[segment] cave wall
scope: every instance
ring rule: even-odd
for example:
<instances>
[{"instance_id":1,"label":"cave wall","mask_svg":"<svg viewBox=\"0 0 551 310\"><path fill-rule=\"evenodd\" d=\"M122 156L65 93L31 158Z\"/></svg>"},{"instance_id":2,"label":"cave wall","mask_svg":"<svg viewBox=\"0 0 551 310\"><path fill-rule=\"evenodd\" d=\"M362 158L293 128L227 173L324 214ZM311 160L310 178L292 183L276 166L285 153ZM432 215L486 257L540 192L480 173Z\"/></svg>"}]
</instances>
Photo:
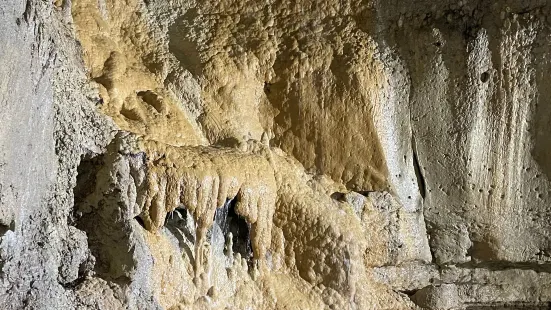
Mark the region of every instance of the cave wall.
<instances>
[{"instance_id":1,"label":"cave wall","mask_svg":"<svg viewBox=\"0 0 551 310\"><path fill-rule=\"evenodd\" d=\"M548 74L551 42L551 8L546 1L345 1L231 1L89 0L25 1L11 0L0 6L0 120L0 309L323 309L546 309L551 301L551 184L551 109Z\"/></svg>"}]
</instances>

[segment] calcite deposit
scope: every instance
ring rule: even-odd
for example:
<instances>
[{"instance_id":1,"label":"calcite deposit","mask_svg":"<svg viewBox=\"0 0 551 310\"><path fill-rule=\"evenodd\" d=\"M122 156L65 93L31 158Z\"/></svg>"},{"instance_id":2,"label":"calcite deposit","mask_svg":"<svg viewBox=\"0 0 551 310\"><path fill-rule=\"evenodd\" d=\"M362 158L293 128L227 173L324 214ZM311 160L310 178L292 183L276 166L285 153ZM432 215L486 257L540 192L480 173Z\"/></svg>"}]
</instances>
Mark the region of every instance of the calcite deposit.
<instances>
[{"instance_id":1,"label":"calcite deposit","mask_svg":"<svg viewBox=\"0 0 551 310\"><path fill-rule=\"evenodd\" d=\"M549 309L551 301L551 4L544 0L462 1L241 0L5 0L0 6L0 290L0 309L457 309Z\"/></svg>"}]
</instances>

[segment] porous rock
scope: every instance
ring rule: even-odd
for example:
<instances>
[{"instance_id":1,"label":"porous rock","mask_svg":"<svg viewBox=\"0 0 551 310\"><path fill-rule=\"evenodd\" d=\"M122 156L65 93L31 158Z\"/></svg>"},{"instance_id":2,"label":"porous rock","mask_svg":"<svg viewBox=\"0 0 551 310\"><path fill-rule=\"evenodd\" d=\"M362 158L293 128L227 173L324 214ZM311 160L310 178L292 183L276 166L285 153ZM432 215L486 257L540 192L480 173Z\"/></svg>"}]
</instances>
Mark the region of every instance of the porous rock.
<instances>
[{"instance_id":1,"label":"porous rock","mask_svg":"<svg viewBox=\"0 0 551 310\"><path fill-rule=\"evenodd\" d=\"M312 1L10 0L0 5L0 281L0 309L547 309L551 300L551 142L550 62L551 6L544 0L378 1Z\"/></svg>"}]
</instances>

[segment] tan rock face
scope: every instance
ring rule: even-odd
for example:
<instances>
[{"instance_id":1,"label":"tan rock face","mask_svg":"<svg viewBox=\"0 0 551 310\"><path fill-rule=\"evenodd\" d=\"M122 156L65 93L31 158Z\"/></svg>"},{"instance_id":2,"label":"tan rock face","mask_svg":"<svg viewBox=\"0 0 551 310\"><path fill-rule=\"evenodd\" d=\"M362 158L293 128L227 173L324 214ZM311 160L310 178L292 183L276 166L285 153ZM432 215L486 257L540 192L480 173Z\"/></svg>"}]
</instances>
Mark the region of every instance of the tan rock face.
<instances>
[{"instance_id":1,"label":"tan rock face","mask_svg":"<svg viewBox=\"0 0 551 310\"><path fill-rule=\"evenodd\" d=\"M189 275L199 290L183 304L198 306L201 294L220 290L212 298L226 302L231 294L226 289L231 278L212 274L220 263L213 259L213 219L229 200L236 200L235 212L249 224L254 270L267 285L256 288L251 281L244 285L264 292L265 297L259 299L264 308L282 307L288 289L278 288L278 278L296 290L306 284L315 294L303 297L306 308L318 308L320 304L347 308L377 303L385 307L410 307L411 303L383 286L378 286L366 276L366 266L417 260L431 262L422 217L415 208L404 213L405 218L389 220L397 210L380 214L380 230L371 239L370 227L362 227L362 211L370 206L370 201L356 202L357 215L347 200L336 201L329 196L334 192L348 191L346 187L359 190L388 189L388 170L374 121L375 103L384 94L385 72L382 61L376 58L377 46L369 36L357 29L353 20L336 20L334 26L353 28L340 30L329 39L313 21L290 19L294 13L283 6L274 6L275 12L253 19L254 9L244 8L244 14L220 14L220 9L206 4L195 7L152 5L151 10L174 10L165 26L153 24L143 4L106 2L103 8L94 1L74 1L73 14L92 80L97 82L103 102L102 110L123 128L144 137L139 150L147 154L145 191L136 193L142 219L147 230L157 234L176 208L185 208L195 222L193 252L187 263L193 266ZM180 304L177 287L183 285L177 281L168 286L154 287L166 307ZM415 227L411 235L397 241L404 250L387 250L387 243L394 238L393 231ZM175 267L163 253L156 250L152 253L158 264L181 270L186 264ZM305 174L304 170L328 175L332 180L321 182ZM173 281L174 277L152 270L152 277L160 282ZM155 250L166 240L149 241ZM244 303L253 302L244 295L237 297ZM215 144L218 148L201 147L197 144ZM159 291L173 290L172 298ZM258 37L254 42L246 42L248 37ZM195 104L189 102L180 98L194 98ZM317 40L307 40L306 35L313 35ZM192 89L181 85L199 85ZM289 35L296 30L300 36ZM302 165L290 159L296 157Z\"/></svg>"},{"instance_id":2,"label":"tan rock face","mask_svg":"<svg viewBox=\"0 0 551 310\"><path fill-rule=\"evenodd\" d=\"M368 1L303 0L295 1L82 0L62 1L15 0L0 9L0 72L7 77L0 85L0 116L7 124L0 131L0 309L417 309L544 309L551 300L551 189L549 73L551 7L544 1Z\"/></svg>"},{"instance_id":3,"label":"tan rock face","mask_svg":"<svg viewBox=\"0 0 551 310\"><path fill-rule=\"evenodd\" d=\"M85 50L85 58L91 69L92 78L100 84L109 115L117 115L124 126L134 132L149 133L153 139L159 140L166 124L185 124L185 120L173 116L169 94L158 87L170 88L182 80L200 86L200 94L186 95L198 97L200 114L193 115L194 107L182 102L191 122L201 126L202 132L194 135L205 135L209 142L228 146L251 139L260 140L263 134L275 144L296 158L309 170L329 175L334 179L358 190L388 189L388 173L374 117L376 106L383 97L388 78L383 64L377 55L378 49L370 35L360 30L355 19L338 17L338 11L365 11L363 6L339 8L329 3L316 4L312 14L299 19L293 18L306 3L297 3L294 9L282 3L271 6L235 4L228 2L204 3L192 8L181 5L150 4L153 10L173 10L169 21L159 21L142 10L148 10L136 2L127 3L105 2L103 9L94 2L78 1L73 4L75 21ZM186 128L171 131L173 135L194 136ZM181 87L176 92L190 93L195 90ZM163 23L159 26L150 24L148 18ZM343 146L352 144L356 147L343 150Z\"/></svg>"},{"instance_id":4,"label":"tan rock face","mask_svg":"<svg viewBox=\"0 0 551 310\"><path fill-rule=\"evenodd\" d=\"M95 1L79 0L72 3L72 12L91 80L97 83L103 103L101 109L123 129L143 137L139 150L147 154L145 190L137 194L144 227L154 234L164 227L167 215L182 206L194 219L193 275L199 296L213 282L223 283L232 279L210 278L212 267L203 245L212 246L213 219L229 200L238 200L235 212L249 224L254 269L264 281L262 305L276 308L282 292L272 278L274 273L285 275L298 288L297 278L319 289L319 297L305 297L309 308L320 302L328 306L355 307L379 302L387 308L392 297L365 299L365 281L373 281L368 268L417 263L459 264L545 262L549 239L544 237L547 194L545 151L540 116L533 117L532 101L541 96L536 85L545 83L538 73L543 67L531 68L538 56L532 48L546 26L540 21L508 13L499 14L498 26L485 27L497 8L485 15L467 5L446 15L434 5L431 15L389 13L388 8L366 3L321 1L277 2L271 3L226 1L189 3ZM389 33L377 33L377 18L396 20ZM428 307L451 308L460 306L457 295L453 302L436 302ZM438 300L440 292L456 292L453 286L425 290ZM367 198L349 191L365 192L386 190L395 195L370 193ZM461 33L453 27L461 21L474 26ZM400 308L412 306L402 299ZM530 131L532 118L538 129ZM423 215L428 218L428 238ZM422 297L412 299L422 305Z\"/></svg>"}]
</instances>

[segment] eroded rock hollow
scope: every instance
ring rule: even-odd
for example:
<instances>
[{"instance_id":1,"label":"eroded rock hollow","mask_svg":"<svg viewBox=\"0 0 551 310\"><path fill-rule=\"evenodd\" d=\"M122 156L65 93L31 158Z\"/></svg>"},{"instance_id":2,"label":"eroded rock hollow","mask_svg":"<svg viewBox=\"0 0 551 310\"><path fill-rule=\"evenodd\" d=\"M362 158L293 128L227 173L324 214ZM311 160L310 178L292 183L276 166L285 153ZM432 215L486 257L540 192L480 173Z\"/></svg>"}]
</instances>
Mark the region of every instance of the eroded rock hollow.
<instances>
[{"instance_id":1,"label":"eroded rock hollow","mask_svg":"<svg viewBox=\"0 0 551 310\"><path fill-rule=\"evenodd\" d=\"M6 0L0 6L0 278L0 309L549 309L551 297L551 3L542 0L380 1L300 0L296 1L196 0Z\"/></svg>"}]
</instances>

